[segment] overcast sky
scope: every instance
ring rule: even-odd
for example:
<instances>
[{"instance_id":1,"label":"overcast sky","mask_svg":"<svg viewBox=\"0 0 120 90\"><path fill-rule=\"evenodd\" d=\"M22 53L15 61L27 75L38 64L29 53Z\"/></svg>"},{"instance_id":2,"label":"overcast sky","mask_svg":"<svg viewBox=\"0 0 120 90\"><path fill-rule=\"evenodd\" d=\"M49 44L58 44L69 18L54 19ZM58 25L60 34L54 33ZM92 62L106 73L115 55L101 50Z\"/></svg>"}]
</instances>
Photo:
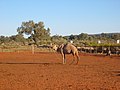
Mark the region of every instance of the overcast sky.
<instances>
[{"instance_id":1,"label":"overcast sky","mask_svg":"<svg viewBox=\"0 0 120 90\"><path fill-rule=\"evenodd\" d=\"M63 35L67 35L85 33L91 34L98 33L105 33L120 32L120 0L0 0L0 35L9 36L17 34L17 27L20 27L22 22L32 20L37 23L37 22L42 21L44 22L46 28L48 28L48 26L51 30L51 35L56 35L54 34Z\"/></svg>"}]
</instances>

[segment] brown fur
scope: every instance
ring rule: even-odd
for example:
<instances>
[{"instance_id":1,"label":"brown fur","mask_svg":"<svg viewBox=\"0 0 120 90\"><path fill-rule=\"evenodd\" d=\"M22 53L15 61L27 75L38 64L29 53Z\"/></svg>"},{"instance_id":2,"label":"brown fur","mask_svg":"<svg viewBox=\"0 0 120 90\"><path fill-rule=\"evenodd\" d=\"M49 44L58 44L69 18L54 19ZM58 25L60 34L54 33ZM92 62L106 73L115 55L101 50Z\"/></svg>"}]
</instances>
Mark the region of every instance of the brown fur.
<instances>
[{"instance_id":1,"label":"brown fur","mask_svg":"<svg viewBox=\"0 0 120 90\"><path fill-rule=\"evenodd\" d=\"M62 55L63 59L63 64L66 64L66 59L65 54L72 54L73 55L73 59L72 64L75 60L75 55L77 59L77 63L75 64L78 64L79 58L78 51L76 47L70 43L66 43L68 44L63 44L58 47L57 46L53 46L53 48L55 51L56 49L58 53L59 51Z\"/></svg>"}]
</instances>

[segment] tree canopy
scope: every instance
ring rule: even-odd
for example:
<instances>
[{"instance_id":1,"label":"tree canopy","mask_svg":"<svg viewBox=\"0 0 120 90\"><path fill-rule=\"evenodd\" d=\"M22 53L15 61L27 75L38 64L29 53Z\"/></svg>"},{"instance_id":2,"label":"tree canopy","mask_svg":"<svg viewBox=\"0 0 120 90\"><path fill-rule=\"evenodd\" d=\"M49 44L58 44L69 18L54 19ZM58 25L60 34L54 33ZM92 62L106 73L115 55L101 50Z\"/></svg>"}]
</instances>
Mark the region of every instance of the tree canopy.
<instances>
[{"instance_id":1,"label":"tree canopy","mask_svg":"<svg viewBox=\"0 0 120 90\"><path fill-rule=\"evenodd\" d=\"M30 35L30 39L32 39L35 43L35 44L39 45L41 42L45 41L45 42L50 40L50 28L45 29L44 23L42 22L40 22L36 23L32 21L27 21L29 22L22 22L22 25L20 27L19 26L17 30L18 34L23 34Z\"/></svg>"}]
</instances>

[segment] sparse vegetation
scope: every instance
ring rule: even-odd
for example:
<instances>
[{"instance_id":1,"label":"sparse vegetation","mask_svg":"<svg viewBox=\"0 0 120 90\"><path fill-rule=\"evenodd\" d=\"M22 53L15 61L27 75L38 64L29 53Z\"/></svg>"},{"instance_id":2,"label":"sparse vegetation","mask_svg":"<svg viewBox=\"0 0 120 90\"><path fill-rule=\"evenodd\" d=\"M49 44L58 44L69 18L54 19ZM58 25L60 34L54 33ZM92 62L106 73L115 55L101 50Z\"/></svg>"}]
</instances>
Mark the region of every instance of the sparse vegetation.
<instances>
[{"instance_id":1,"label":"sparse vegetation","mask_svg":"<svg viewBox=\"0 0 120 90\"><path fill-rule=\"evenodd\" d=\"M40 22L36 23L33 21L30 21L26 22L22 22L21 26L16 29L18 30L15 30L19 33L17 35L13 35L8 37L6 36L0 36L0 48L7 48L5 47L13 48L13 47L17 48L23 46L27 46L33 44L38 46L45 45L50 45L52 43L58 44L67 43L67 42L72 40L74 43L74 45L79 46L120 46L120 44L117 44L117 40L120 40L120 33L109 33L93 34L82 33L78 35L75 35L63 36L57 35L51 36L50 33L50 28L45 29L45 26L43 22ZM24 34L29 35L29 37L24 37ZM100 41L100 43L97 42Z\"/></svg>"}]
</instances>

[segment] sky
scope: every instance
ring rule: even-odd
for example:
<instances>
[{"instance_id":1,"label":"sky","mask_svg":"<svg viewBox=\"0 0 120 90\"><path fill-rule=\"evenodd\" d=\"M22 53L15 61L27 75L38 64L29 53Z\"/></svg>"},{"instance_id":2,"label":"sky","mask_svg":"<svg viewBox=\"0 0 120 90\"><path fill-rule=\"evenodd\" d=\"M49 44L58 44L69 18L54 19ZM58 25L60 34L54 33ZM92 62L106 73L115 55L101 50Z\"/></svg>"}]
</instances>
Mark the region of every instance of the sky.
<instances>
[{"instance_id":1,"label":"sky","mask_svg":"<svg viewBox=\"0 0 120 90\"><path fill-rule=\"evenodd\" d=\"M64 35L69 35L73 34L74 35L82 33L94 34L103 33L116 33L116 32L120 33L120 0L0 0L0 36L2 35L7 36L16 35L17 33L17 28L21 26L22 22L32 20L37 23L41 21L44 22L45 28L50 28L51 35L61 35L66 36Z\"/></svg>"}]
</instances>

